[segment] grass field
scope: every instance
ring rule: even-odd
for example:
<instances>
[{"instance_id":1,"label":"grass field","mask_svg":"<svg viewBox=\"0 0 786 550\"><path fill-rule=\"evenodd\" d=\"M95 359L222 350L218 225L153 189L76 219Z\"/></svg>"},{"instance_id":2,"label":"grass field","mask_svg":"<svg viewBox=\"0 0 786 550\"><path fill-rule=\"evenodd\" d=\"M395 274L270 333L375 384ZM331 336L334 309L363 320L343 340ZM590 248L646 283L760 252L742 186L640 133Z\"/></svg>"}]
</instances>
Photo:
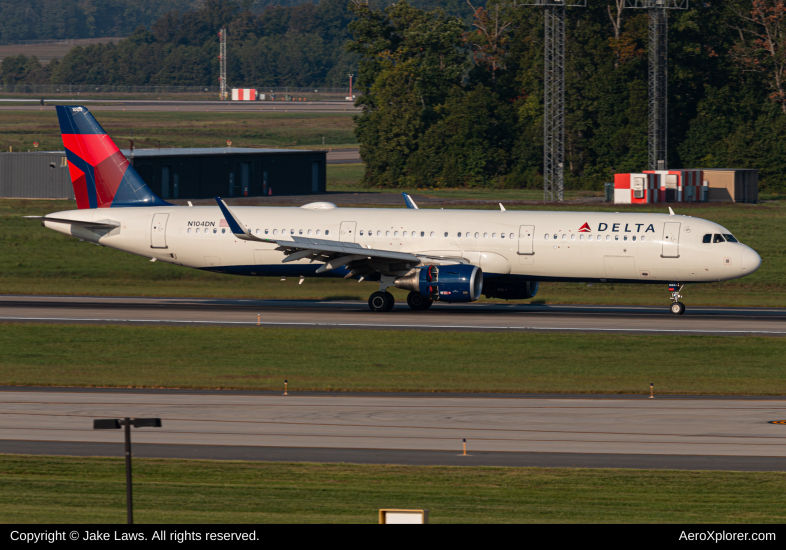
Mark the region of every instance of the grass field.
<instances>
[{"instance_id":1,"label":"grass field","mask_svg":"<svg viewBox=\"0 0 786 550\"><path fill-rule=\"evenodd\" d=\"M648 393L652 382L659 394L786 394L786 338L497 333L476 333L318 329L166 327L0 324L0 385L25 385L279 389L287 378L290 390L376 391L586 393Z\"/></svg>"},{"instance_id":2,"label":"grass field","mask_svg":"<svg viewBox=\"0 0 786 550\"><path fill-rule=\"evenodd\" d=\"M107 111L98 114L99 122L121 148L127 148L132 131L136 148L201 147L226 147L226 141L231 139L233 147L284 147L301 146L322 147L324 138L324 147L356 146L352 113L341 114L259 113L160 112L150 113ZM4 111L0 120L0 151L8 151L11 145L16 152L32 149L34 140L39 143L39 150L62 150L62 141L56 114L53 110L39 111Z\"/></svg>"},{"instance_id":3,"label":"grass field","mask_svg":"<svg viewBox=\"0 0 786 550\"><path fill-rule=\"evenodd\" d=\"M302 286L292 279L282 282L275 278L234 277L188 269L159 262L152 264L144 258L88 244L41 227L38 223L22 219L22 215L38 215L75 208L71 201L0 200L0 293L11 294L184 296L204 296L281 299L355 299L366 300L376 285L342 280L308 279ZM679 213L709 219L725 225L743 242L753 247L763 257L763 265L755 274L736 281L688 286L684 292L686 305L786 306L786 249L783 245L782 228L786 213L786 201L755 205L729 204L676 207ZM669 305L666 286L596 284L592 286L561 283L544 283L536 299L548 303ZM531 210L634 211L633 207L614 205L574 205L526 206ZM475 197L493 198L496 192L488 189ZM395 290L396 298L403 301L407 293ZM661 206L636 211L661 211ZM431 191L438 196L444 191Z\"/></svg>"},{"instance_id":4,"label":"grass field","mask_svg":"<svg viewBox=\"0 0 786 550\"><path fill-rule=\"evenodd\" d=\"M134 458L134 509L136 523L377 523L379 508L430 509L430 523L709 523L782 523L786 518L786 474L779 472L766 473L518 468L481 468L227 462L146 459ZM122 523L126 520L123 459L0 455L0 521L7 523Z\"/></svg>"}]
</instances>

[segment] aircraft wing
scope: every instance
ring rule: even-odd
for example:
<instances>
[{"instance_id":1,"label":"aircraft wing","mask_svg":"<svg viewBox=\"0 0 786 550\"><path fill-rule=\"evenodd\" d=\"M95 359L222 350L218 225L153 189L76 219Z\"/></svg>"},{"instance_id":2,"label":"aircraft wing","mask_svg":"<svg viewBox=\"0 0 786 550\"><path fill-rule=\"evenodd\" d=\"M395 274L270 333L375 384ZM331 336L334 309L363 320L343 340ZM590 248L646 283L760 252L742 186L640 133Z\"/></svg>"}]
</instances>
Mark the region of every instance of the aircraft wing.
<instances>
[{"instance_id":1,"label":"aircraft wing","mask_svg":"<svg viewBox=\"0 0 786 550\"><path fill-rule=\"evenodd\" d=\"M243 225L220 198L215 198L234 236L238 239L276 244L278 249L286 254L283 263L306 259L325 263L316 272L320 273L346 266L351 271L346 277L364 276L373 272L397 272L404 271L421 264L446 264L467 263L463 258L440 258L423 255L364 247L360 243L329 240L298 236L292 236L291 240L260 238L243 229Z\"/></svg>"},{"instance_id":2,"label":"aircraft wing","mask_svg":"<svg viewBox=\"0 0 786 550\"><path fill-rule=\"evenodd\" d=\"M86 221L61 218L57 218L46 216L24 216L24 218L29 219L39 220L43 223L45 221L49 221L57 223L69 224L87 228L88 229L111 229L120 227L120 223L116 221L110 220Z\"/></svg>"}]
</instances>

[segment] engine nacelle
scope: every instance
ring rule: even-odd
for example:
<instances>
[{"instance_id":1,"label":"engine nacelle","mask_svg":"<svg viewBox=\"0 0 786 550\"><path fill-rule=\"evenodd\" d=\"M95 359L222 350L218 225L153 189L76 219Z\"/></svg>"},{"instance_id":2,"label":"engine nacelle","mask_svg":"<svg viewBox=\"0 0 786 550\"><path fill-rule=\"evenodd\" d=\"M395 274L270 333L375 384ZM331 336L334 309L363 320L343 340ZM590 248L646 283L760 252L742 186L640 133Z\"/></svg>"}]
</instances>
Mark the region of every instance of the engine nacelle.
<instances>
[{"instance_id":1,"label":"engine nacelle","mask_svg":"<svg viewBox=\"0 0 786 550\"><path fill-rule=\"evenodd\" d=\"M396 287L417 292L425 298L436 301L451 302L469 302L478 300L482 294L483 286L483 274L480 267L466 264L455 264L457 265L439 266L434 265L418 268L405 276L397 279L394 283Z\"/></svg>"},{"instance_id":2,"label":"engine nacelle","mask_svg":"<svg viewBox=\"0 0 786 550\"><path fill-rule=\"evenodd\" d=\"M488 286L485 291L486 298L515 299L528 299L532 298L537 294L539 286L539 281L528 281L521 283L505 283L504 280L493 286Z\"/></svg>"}]
</instances>

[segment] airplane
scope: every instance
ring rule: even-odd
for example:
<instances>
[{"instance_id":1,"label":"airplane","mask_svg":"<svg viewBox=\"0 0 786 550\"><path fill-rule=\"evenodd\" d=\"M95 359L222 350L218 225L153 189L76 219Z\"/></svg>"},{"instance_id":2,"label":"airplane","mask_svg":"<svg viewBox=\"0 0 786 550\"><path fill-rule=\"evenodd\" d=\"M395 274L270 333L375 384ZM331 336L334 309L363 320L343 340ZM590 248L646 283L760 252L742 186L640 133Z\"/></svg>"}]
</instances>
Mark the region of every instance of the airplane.
<instances>
[{"instance_id":1,"label":"airplane","mask_svg":"<svg viewBox=\"0 0 786 550\"><path fill-rule=\"evenodd\" d=\"M102 246L177 265L231 275L293 277L335 277L379 283L367 302L373 312L390 312L395 303L390 286L410 291L406 302L412 310L425 311L435 302L460 303L477 301L480 297L525 300L536 296L541 281L620 283L669 285L672 314L683 315L682 293L685 284L732 280L752 274L761 266L761 258L753 249L739 242L728 229L705 219L670 214L506 211L500 203L500 211L421 209L405 194L406 208L339 208L330 202L314 202L298 207L230 207L218 196L215 206L172 205L153 193L85 106L56 106L78 209L29 218L40 220L44 227Z\"/></svg>"}]
</instances>

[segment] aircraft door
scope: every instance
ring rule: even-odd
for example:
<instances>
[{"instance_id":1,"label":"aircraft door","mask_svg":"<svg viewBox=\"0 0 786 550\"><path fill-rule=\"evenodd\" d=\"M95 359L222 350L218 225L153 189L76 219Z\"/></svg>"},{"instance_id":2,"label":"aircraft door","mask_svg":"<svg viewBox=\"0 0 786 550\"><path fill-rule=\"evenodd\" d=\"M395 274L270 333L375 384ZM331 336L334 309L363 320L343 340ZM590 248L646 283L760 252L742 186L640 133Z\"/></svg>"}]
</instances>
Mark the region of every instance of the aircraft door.
<instances>
[{"instance_id":1,"label":"aircraft door","mask_svg":"<svg viewBox=\"0 0 786 550\"><path fill-rule=\"evenodd\" d=\"M519 234L518 255L530 255L534 254L533 249L534 226L530 225L522 225L519 230Z\"/></svg>"},{"instance_id":2,"label":"aircraft door","mask_svg":"<svg viewBox=\"0 0 786 550\"><path fill-rule=\"evenodd\" d=\"M664 224L662 247L662 253L661 257L668 258L679 258L679 236L681 224L676 222L668 222Z\"/></svg>"},{"instance_id":3,"label":"aircraft door","mask_svg":"<svg viewBox=\"0 0 786 550\"><path fill-rule=\"evenodd\" d=\"M340 228L340 233L339 237L341 242L355 242L356 222L342 222Z\"/></svg>"},{"instance_id":4,"label":"aircraft door","mask_svg":"<svg viewBox=\"0 0 786 550\"><path fill-rule=\"evenodd\" d=\"M166 241L166 227L169 214L163 213L158 213L153 216L151 228L151 248L167 248Z\"/></svg>"}]
</instances>

